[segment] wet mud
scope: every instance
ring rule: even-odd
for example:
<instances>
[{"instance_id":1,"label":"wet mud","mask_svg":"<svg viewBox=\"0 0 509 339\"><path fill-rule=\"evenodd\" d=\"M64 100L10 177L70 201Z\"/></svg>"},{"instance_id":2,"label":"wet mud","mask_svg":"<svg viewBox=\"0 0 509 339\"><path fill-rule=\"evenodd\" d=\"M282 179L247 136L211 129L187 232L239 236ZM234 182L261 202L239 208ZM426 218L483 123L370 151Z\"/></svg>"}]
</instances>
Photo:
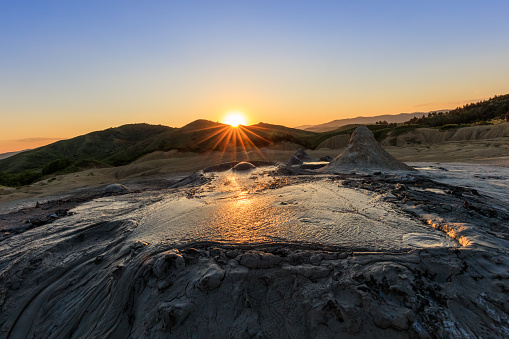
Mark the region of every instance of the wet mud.
<instances>
[{"instance_id":1,"label":"wet mud","mask_svg":"<svg viewBox=\"0 0 509 339\"><path fill-rule=\"evenodd\" d=\"M50 222L2 235L0 242L0 338L24 338L99 337L104 338L223 337L364 338L382 337L401 338L473 337L503 338L509 336L508 203L477 189L439 182L424 174L289 174L296 169L267 167L244 173L219 172L199 173L178 182L165 183L163 187L133 189L120 195L89 195L87 199L64 206L67 213ZM22 220L22 210L0 216L13 230ZM48 204L25 212L40 216L56 211Z\"/></svg>"}]
</instances>

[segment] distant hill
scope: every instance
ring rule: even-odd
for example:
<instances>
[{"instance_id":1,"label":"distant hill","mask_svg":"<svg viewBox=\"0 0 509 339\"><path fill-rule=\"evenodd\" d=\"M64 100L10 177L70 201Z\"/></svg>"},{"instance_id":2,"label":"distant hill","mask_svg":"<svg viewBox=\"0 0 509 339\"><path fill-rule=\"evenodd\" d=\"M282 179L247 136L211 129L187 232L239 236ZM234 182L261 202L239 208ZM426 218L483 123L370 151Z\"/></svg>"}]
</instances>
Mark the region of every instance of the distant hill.
<instances>
[{"instance_id":1,"label":"distant hill","mask_svg":"<svg viewBox=\"0 0 509 339\"><path fill-rule=\"evenodd\" d=\"M318 132L324 132L331 131L346 125L365 125L374 124L379 121L385 121L388 123L402 123L407 121L415 117L421 117L429 113L425 112L415 112L413 113L404 113L393 115L381 115L370 117L360 117L334 120L330 122L322 124L314 125L305 125L296 127L297 129L301 129L309 131ZM435 112L447 112L447 110L441 110Z\"/></svg>"},{"instance_id":2,"label":"distant hill","mask_svg":"<svg viewBox=\"0 0 509 339\"><path fill-rule=\"evenodd\" d=\"M25 170L39 170L49 163L58 159L67 158L74 161L91 160L95 160L114 165L119 164L123 162L124 157L132 158L142 154L152 148L147 141L164 132L172 130L172 128L160 125L136 124L131 124L94 132L66 140L61 140L54 143L24 152L19 153L4 159L0 160L0 172L13 173L19 172Z\"/></svg>"},{"instance_id":3,"label":"distant hill","mask_svg":"<svg viewBox=\"0 0 509 339\"><path fill-rule=\"evenodd\" d=\"M382 146L398 146L402 147L416 145L429 145L444 144L450 142L466 142L484 140L490 140L502 150L507 148L509 135L509 122L492 125L480 125L448 127L433 128L423 127L419 127L415 125L390 126L376 125L366 125L372 131ZM323 141L316 148L342 149L348 145L352 132L360 125L347 125L343 131Z\"/></svg>"},{"instance_id":4,"label":"distant hill","mask_svg":"<svg viewBox=\"0 0 509 339\"><path fill-rule=\"evenodd\" d=\"M63 140L35 149L14 155L0 161L0 172L15 174L27 170L40 171L51 164L51 168L45 171L57 170L75 163L91 163L117 166L127 164L146 154L156 151L163 151L176 150L184 152L196 152L200 153L215 150L221 151L228 150L235 146L250 149L254 147L264 147L277 143L285 141L311 148L315 146L317 137L316 133L281 126L262 123L250 126L244 126L234 129L230 126L206 120L197 120L181 128L173 128L160 125L138 124L131 124L90 133L67 140ZM242 145L240 135L244 141Z\"/></svg>"},{"instance_id":5,"label":"distant hill","mask_svg":"<svg viewBox=\"0 0 509 339\"><path fill-rule=\"evenodd\" d=\"M431 145L445 143L451 141L469 141L491 139L499 139L505 143L503 139L509 137L508 123L503 121L509 121L509 94L496 96L491 99L465 105L449 111L438 111L430 112L426 115L412 118L403 124L382 124L368 125L375 135L376 139L384 146L403 146L417 144ZM352 124L343 126L323 135L331 133L335 134L318 145L317 148L344 148L348 143L349 137L355 128L360 125Z\"/></svg>"},{"instance_id":6,"label":"distant hill","mask_svg":"<svg viewBox=\"0 0 509 339\"><path fill-rule=\"evenodd\" d=\"M0 156L0 160L3 159L5 159L16 154L26 151L30 150L29 149L25 150L12 152L1 153Z\"/></svg>"}]
</instances>

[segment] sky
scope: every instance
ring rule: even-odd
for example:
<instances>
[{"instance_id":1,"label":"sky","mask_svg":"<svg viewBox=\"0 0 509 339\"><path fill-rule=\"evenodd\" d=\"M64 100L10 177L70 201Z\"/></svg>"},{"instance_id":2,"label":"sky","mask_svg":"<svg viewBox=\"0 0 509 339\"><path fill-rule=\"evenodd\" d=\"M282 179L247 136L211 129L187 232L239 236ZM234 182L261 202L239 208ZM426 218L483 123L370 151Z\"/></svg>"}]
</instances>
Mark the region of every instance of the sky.
<instances>
[{"instance_id":1,"label":"sky","mask_svg":"<svg viewBox=\"0 0 509 339\"><path fill-rule=\"evenodd\" d=\"M0 153L36 147L60 139L130 123L148 123L179 127L200 118L219 122L230 111L244 112L250 125L261 122L291 126L324 123L335 119L453 108L471 102L509 93L509 46L507 42L509 1L411 1L312 1L290 0L215 1L47 0L1 0L0 5Z\"/></svg>"}]
</instances>

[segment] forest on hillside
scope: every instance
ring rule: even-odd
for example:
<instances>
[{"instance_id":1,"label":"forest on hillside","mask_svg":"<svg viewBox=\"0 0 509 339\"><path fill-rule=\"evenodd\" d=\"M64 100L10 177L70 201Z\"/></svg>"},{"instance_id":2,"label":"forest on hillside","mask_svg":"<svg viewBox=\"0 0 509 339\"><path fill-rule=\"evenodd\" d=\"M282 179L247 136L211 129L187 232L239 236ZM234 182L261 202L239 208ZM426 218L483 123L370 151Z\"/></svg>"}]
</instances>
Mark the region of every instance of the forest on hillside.
<instances>
[{"instance_id":1,"label":"forest on hillside","mask_svg":"<svg viewBox=\"0 0 509 339\"><path fill-rule=\"evenodd\" d=\"M491 119L492 120L502 119L507 121L509 117L509 94L496 96L488 100L467 104L462 107L457 108L448 112L431 112L427 115L419 118L415 117L404 124L408 125L417 125L421 127L441 127L449 125L461 125L484 124L489 124Z\"/></svg>"}]
</instances>

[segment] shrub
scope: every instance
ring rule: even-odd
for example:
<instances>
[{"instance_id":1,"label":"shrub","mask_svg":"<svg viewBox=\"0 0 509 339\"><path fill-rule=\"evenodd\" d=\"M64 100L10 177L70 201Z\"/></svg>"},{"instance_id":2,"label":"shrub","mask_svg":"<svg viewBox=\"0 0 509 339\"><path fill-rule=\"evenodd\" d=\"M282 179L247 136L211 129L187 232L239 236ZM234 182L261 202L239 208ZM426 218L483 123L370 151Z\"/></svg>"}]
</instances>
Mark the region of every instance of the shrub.
<instances>
[{"instance_id":1,"label":"shrub","mask_svg":"<svg viewBox=\"0 0 509 339\"><path fill-rule=\"evenodd\" d=\"M457 124L447 124L445 125L441 126L440 125L439 130L448 130L457 128L461 127Z\"/></svg>"},{"instance_id":2,"label":"shrub","mask_svg":"<svg viewBox=\"0 0 509 339\"><path fill-rule=\"evenodd\" d=\"M15 187L26 185L28 185L38 180L42 176L41 172L37 171L26 170L22 172L17 174L6 173L0 172L0 185Z\"/></svg>"},{"instance_id":3,"label":"shrub","mask_svg":"<svg viewBox=\"0 0 509 339\"><path fill-rule=\"evenodd\" d=\"M384 129L376 130L372 130L373 133L375 138L377 141L381 141L386 138L391 130L390 128L386 128Z\"/></svg>"},{"instance_id":4,"label":"shrub","mask_svg":"<svg viewBox=\"0 0 509 339\"><path fill-rule=\"evenodd\" d=\"M396 137L400 135L404 134L408 132L414 131L416 128L416 126L408 125L404 125L402 126L398 126L392 129L391 133L390 134L391 136Z\"/></svg>"},{"instance_id":5,"label":"shrub","mask_svg":"<svg viewBox=\"0 0 509 339\"><path fill-rule=\"evenodd\" d=\"M486 121L479 121L474 123L473 122L472 126L485 125L494 125L490 122Z\"/></svg>"},{"instance_id":6,"label":"shrub","mask_svg":"<svg viewBox=\"0 0 509 339\"><path fill-rule=\"evenodd\" d=\"M44 166L42 170L42 174L45 175L51 174L62 170L68 167L74 163L71 159L65 158L61 158L63 159L58 159L51 162Z\"/></svg>"},{"instance_id":7,"label":"shrub","mask_svg":"<svg viewBox=\"0 0 509 339\"><path fill-rule=\"evenodd\" d=\"M495 125L501 124L507 122L505 119L501 119L501 118L499 119L493 119L489 121L490 124Z\"/></svg>"}]
</instances>

